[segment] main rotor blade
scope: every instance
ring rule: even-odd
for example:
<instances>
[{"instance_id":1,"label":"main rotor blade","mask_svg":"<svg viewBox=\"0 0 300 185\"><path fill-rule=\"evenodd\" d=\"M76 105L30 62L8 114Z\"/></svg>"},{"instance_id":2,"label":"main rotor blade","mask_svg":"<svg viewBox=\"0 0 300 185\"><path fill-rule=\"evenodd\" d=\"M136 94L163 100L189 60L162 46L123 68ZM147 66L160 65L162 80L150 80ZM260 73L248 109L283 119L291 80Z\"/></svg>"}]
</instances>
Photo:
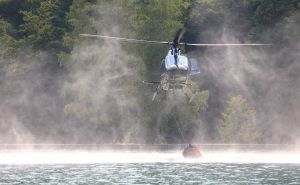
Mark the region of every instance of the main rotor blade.
<instances>
[{"instance_id":1,"label":"main rotor blade","mask_svg":"<svg viewBox=\"0 0 300 185\"><path fill-rule=\"evenodd\" d=\"M89 37L99 38L106 39L112 39L121 41L136 42L143 42L147 43L160 44L172 44L172 43L164 41L156 41L144 40L134 39L128 38L114 37L101 35L85 34L79 34L80 36Z\"/></svg>"},{"instance_id":2,"label":"main rotor blade","mask_svg":"<svg viewBox=\"0 0 300 185\"><path fill-rule=\"evenodd\" d=\"M194 46L204 47L209 46L269 46L273 44L262 44L258 43L242 44L201 44L185 43L179 43L179 45Z\"/></svg>"},{"instance_id":3,"label":"main rotor blade","mask_svg":"<svg viewBox=\"0 0 300 185\"><path fill-rule=\"evenodd\" d=\"M182 28L178 30L177 31L173 41L174 45L178 45L178 44L182 37L185 31L185 28Z\"/></svg>"}]
</instances>

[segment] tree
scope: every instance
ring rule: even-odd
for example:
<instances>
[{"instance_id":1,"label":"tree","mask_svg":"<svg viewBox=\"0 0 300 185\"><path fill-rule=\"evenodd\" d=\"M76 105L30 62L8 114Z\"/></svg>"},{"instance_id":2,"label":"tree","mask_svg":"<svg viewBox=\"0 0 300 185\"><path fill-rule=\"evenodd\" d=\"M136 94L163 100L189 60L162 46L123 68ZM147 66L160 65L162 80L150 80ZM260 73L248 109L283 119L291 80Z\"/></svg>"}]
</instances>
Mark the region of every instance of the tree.
<instances>
[{"instance_id":1,"label":"tree","mask_svg":"<svg viewBox=\"0 0 300 185\"><path fill-rule=\"evenodd\" d=\"M183 27L184 14L185 10L189 7L189 3L187 1L179 0L164 0L166 1L155 0L146 2L142 1L135 1L131 0L130 2L123 6L128 10L128 17L130 24L132 28L135 32L135 36L138 38L153 40L160 40L173 41L175 34L178 29ZM146 66L147 73L146 75L150 78L156 78L153 76L154 72L158 72L159 68L156 66L159 66L162 58L165 55L167 47L161 46L163 47L158 46L152 47L148 45L142 45L138 48L137 52L144 61ZM166 48L163 51L162 47Z\"/></svg>"},{"instance_id":2,"label":"tree","mask_svg":"<svg viewBox=\"0 0 300 185\"><path fill-rule=\"evenodd\" d=\"M16 41L11 35L10 37L10 33L15 31L12 27L8 22L0 18L0 54L1 59L3 57L5 58L15 53L15 49L17 44L16 45Z\"/></svg>"},{"instance_id":3,"label":"tree","mask_svg":"<svg viewBox=\"0 0 300 185\"><path fill-rule=\"evenodd\" d=\"M218 132L220 137L223 142L232 143L255 143L259 141L261 136L256 124L256 112L248 104L246 100L242 96L238 95L230 98L224 111L221 116L220 124L218 128Z\"/></svg>"},{"instance_id":4,"label":"tree","mask_svg":"<svg viewBox=\"0 0 300 185\"><path fill-rule=\"evenodd\" d=\"M261 38L266 36L261 33L263 33L270 28L274 28L274 26L284 18L289 16L299 9L299 1L297 0L278 1L268 0L261 1L255 0L250 1L255 9L255 11L253 17L254 22L255 26L250 30L249 34L253 37L257 39L263 39Z\"/></svg>"},{"instance_id":5,"label":"tree","mask_svg":"<svg viewBox=\"0 0 300 185\"><path fill-rule=\"evenodd\" d=\"M64 49L62 42L62 39L66 30L68 29L68 25L64 19L66 12L71 4L72 1L68 0L69 1L49 0L45 0L41 2L41 3L39 8L33 11L31 10L21 11L23 16L24 24L21 25L22 31L25 35L25 40L36 49L40 49L45 50L52 51L56 53Z\"/></svg>"}]
</instances>

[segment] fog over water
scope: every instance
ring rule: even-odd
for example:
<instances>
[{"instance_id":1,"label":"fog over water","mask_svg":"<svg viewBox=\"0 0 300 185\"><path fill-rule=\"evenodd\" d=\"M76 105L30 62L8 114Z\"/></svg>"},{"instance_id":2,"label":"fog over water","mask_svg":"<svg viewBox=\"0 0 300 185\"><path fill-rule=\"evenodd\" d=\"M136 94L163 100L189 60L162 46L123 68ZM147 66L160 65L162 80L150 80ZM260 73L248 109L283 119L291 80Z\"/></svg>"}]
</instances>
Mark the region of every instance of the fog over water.
<instances>
[{"instance_id":1,"label":"fog over water","mask_svg":"<svg viewBox=\"0 0 300 185\"><path fill-rule=\"evenodd\" d=\"M16 150L14 151L0 151L0 165L8 165L49 164L93 164L98 163L98 164L134 163L236 163L252 163L256 164L260 163L294 164L300 164L299 151L272 151L274 152L267 151L263 152L259 151L238 151L234 150L216 151L210 151L202 150L202 157L198 159L184 159L180 150L162 152L157 152L125 151L103 151L101 152L97 151L75 150L76 151L56 150Z\"/></svg>"}]
</instances>

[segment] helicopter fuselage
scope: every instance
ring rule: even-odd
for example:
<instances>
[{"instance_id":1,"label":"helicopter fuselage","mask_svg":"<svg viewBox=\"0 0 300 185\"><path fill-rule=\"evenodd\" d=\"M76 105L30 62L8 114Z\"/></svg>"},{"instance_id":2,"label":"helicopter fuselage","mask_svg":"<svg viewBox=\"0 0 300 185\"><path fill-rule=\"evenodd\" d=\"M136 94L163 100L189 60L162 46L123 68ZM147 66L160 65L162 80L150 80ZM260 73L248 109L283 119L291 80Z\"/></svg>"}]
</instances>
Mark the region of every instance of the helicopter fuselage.
<instances>
[{"instance_id":1,"label":"helicopter fuselage","mask_svg":"<svg viewBox=\"0 0 300 185\"><path fill-rule=\"evenodd\" d=\"M192 58L188 59L186 55L181 55L181 50L177 47L174 46L169 49L168 53L161 63L160 70L161 72L160 81L143 81L144 83L151 84L156 84L156 90L153 95L152 100L153 101L158 93L159 92L163 90L164 91L175 90L180 90L187 86L191 86L192 85L188 83L189 81L190 76L192 76L200 73L200 69L198 67L197 60Z\"/></svg>"},{"instance_id":2,"label":"helicopter fuselage","mask_svg":"<svg viewBox=\"0 0 300 185\"><path fill-rule=\"evenodd\" d=\"M161 64L161 79L160 88L161 90L180 89L187 84L189 73L189 71L190 67L188 58L180 53L180 49L172 47L169 51L167 55L163 60Z\"/></svg>"},{"instance_id":3,"label":"helicopter fuselage","mask_svg":"<svg viewBox=\"0 0 300 185\"><path fill-rule=\"evenodd\" d=\"M185 56L181 54L179 46L192 46L196 47L221 46L255 46L272 45L270 44L258 44L254 43L246 44L233 43L233 44L229 43L221 44L217 43L213 44L209 43L194 43L180 42L183 35L185 31L185 27L177 31L174 39L172 42L166 41L161 41L145 40L128 38L116 37L102 35L84 34L80 34L80 36L95 38L107 39L111 39L121 41L141 43L155 44L172 45L167 55L163 60L161 66L161 77L160 81L152 81L144 80L143 83L149 84L156 85L156 91L153 96L152 101L160 90L164 90L166 91L174 89L181 89L185 86L192 85L188 83L189 77L200 73L200 69L198 67L197 60L193 58L189 59Z\"/></svg>"}]
</instances>

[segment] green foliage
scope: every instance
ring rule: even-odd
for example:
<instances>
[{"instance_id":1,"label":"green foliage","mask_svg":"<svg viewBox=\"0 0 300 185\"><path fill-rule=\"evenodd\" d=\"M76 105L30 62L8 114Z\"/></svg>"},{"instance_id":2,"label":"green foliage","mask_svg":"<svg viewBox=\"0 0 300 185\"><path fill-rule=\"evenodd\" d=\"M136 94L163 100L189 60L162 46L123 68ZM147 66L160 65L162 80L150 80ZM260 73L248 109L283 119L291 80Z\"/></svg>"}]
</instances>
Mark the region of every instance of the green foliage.
<instances>
[{"instance_id":1,"label":"green foliage","mask_svg":"<svg viewBox=\"0 0 300 185\"><path fill-rule=\"evenodd\" d=\"M187 8L188 4L186 1L178 0L168 0L164 1L156 0L149 1L146 4L141 2L137 3L131 3L129 8L130 12L129 19L131 22L134 29L138 31L140 37L147 39L155 38L159 40L163 39L172 40L176 32L183 24L181 21L183 15L183 11Z\"/></svg>"},{"instance_id":2,"label":"green foliage","mask_svg":"<svg viewBox=\"0 0 300 185\"><path fill-rule=\"evenodd\" d=\"M16 50L16 41L12 36L11 38L10 33L14 31L11 25L6 21L2 19L0 19L0 44L1 42L0 49L0 56L6 58L14 54Z\"/></svg>"},{"instance_id":3,"label":"green foliage","mask_svg":"<svg viewBox=\"0 0 300 185\"><path fill-rule=\"evenodd\" d=\"M275 25L285 17L292 15L295 11L299 10L299 1L297 0L289 0L285 1L279 0L275 1L271 0L257 1L251 0L252 4L255 9L254 10L254 14L253 18L254 22L254 26L249 33L255 38L260 38L260 36L266 29L270 28L274 28Z\"/></svg>"},{"instance_id":4,"label":"green foliage","mask_svg":"<svg viewBox=\"0 0 300 185\"><path fill-rule=\"evenodd\" d=\"M257 127L256 122L256 113L248 104L246 100L241 95L231 97L227 104L221 117L220 124L218 128L218 132L222 141L228 143L257 143L261 137L261 135Z\"/></svg>"},{"instance_id":5,"label":"green foliage","mask_svg":"<svg viewBox=\"0 0 300 185\"><path fill-rule=\"evenodd\" d=\"M38 48L43 50L47 50L51 51L56 52L63 50L62 39L66 30L67 30L68 26L63 18L65 16L65 12L68 8L71 1L47 0L41 2L40 7L35 11L21 11L23 16L24 24L20 25L25 36L25 40L36 49Z\"/></svg>"},{"instance_id":6,"label":"green foliage","mask_svg":"<svg viewBox=\"0 0 300 185\"><path fill-rule=\"evenodd\" d=\"M73 3L70 7L70 9L66 16L66 22L72 29L73 30L69 32L65 32L64 36L62 40L62 45L64 46L65 50L60 52L58 56L58 59L62 67L66 62L70 61L69 60L70 53L72 50L74 45L76 45L79 41L78 35L81 33L96 33L96 29L93 23L92 15L94 15L96 11L94 6L93 8L94 4L84 0L77 0L73 2Z\"/></svg>"},{"instance_id":7,"label":"green foliage","mask_svg":"<svg viewBox=\"0 0 300 185\"><path fill-rule=\"evenodd\" d=\"M184 11L188 8L189 4L187 1L179 0L168 0L162 1L158 0L148 1L147 2L130 0L129 3L126 3L125 7L128 11L128 18L131 26L134 31L137 38L140 38L153 40L172 41L175 34L178 29L183 27L183 19ZM158 71L157 65L159 67L162 57L165 55L166 49L162 49L162 47L152 47L148 45L142 45L138 48L137 52L141 58L145 61L146 69L148 72L148 78L154 78L153 71Z\"/></svg>"},{"instance_id":8,"label":"green foliage","mask_svg":"<svg viewBox=\"0 0 300 185\"><path fill-rule=\"evenodd\" d=\"M241 0L237 1L233 0L132 0L125 1L110 0L0 0L0 67L1 72L0 76L6 72L16 77L19 66L23 66L22 54L27 53L26 48L32 49L34 53L25 55L29 58L42 51L50 54L54 60L45 60L46 63L60 63L60 66L55 66L55 70L61 70L63 74L68 74L71 67L75 66L86 72L91 72L98 57L104 55L102 59L110 60L111 53L105 47L85 58L82 62L72 56L78 52L80 46L99 45L104 45L104 42L91 39L83 39L77 36L81 33L101 34L143 39L172 41L176 31L184 26L188 29L184 38L193 42L218 42L222 37L224 29L229 28L238 32L237 37L242 41L251 40L255 41L264 40L284 45L284 49L281 48L282 56L291 56L297 58L298 51L294 41L299 38L300 13L299 0ZM124 98L130 94L135 97L143 115L142 123L146 129L150 141L165 142L182 142L178 127L182 129L182 133L189 141L205 123L201 120L212 120L209 124L213 131L208 134L215 135L215 127L223 142L257 143L261 138L261 133L256 126L256 113L254 109L250 108L246 100L241 96L232 97L227 104L219 122L217 122L222 103L219 99L220 93L210 78L200 79L207 84L202 90L198 88L198 82L188 82L193 84L192 88L183 88L184 95L177 98L185 101L176 101L176 105L170 103L177 97L170 97L163 93L159 94L156 102L151 102L151 98L154 88L142 86L139 80L159 80L159 66L168 49L166 46L160 46L133 44L121 44L120 50L128 57L125 65L135 77L128 75L121 79L114 80L114 88L121 87L125 92ZM64 103L62 107L66 119L79 119L82 124L97 125L101 120L108 123L101 128L109 132L112 127L118 130L120 120L116 120L109 109L114 109L121 113L114 96L107 94L106 108L100 107L95 108L88 105L95 103L88 98L98 92L95 83L101 85L101 79L96 79L87 92L78 85L77 99L70 95L70 91L63 89L60 93ZM130 141L130 135L121 135L117 138L118 142ZM283 66L294 61L286 61L284 57L275 63ZM111 71L111 74L119 73L118 68ZM269 38L264 34L268 32ZM6 84L13 83L8 80Z\"/></svg>"},{"instance_id":9,"label":"green foliage","mask_svg":"<svg viewBox=\"0 0 300 185\"><path fill-rule=\"evenodd\" d=\"M184 142L182 143L190 142L193 138L199 131L204 125L199 114L203 112L207 109L207 102L209 95L209 91L200 91L195 82L189 81L194 86L184 88L182 93L176 94L171 92L159 102L159 107L156 118L157 117L159 118L157 122L161 137L158 139L162 139L168 143L177 143Z\"/></svg>"}]
</instances>

